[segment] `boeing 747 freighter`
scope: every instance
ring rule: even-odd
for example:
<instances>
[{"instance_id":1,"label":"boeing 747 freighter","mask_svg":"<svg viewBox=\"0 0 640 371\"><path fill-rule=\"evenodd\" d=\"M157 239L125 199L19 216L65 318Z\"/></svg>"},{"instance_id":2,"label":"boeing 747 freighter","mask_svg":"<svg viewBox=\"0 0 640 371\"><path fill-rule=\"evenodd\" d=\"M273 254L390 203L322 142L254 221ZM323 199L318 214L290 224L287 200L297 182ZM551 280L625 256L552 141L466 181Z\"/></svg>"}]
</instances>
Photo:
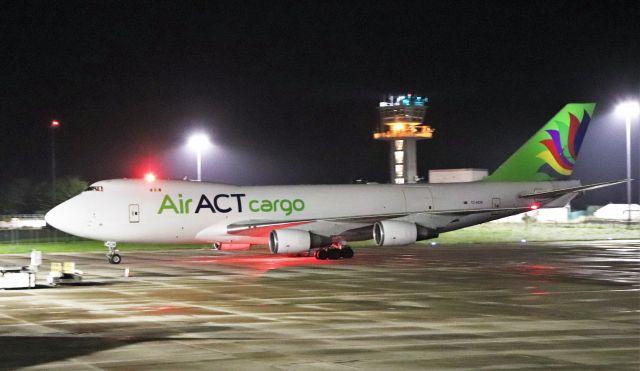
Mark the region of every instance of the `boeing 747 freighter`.
<instances>
[{"instance_id":1,"label":"boeing 747 freighter","mask_svg":"<svg viewBox=\"0 0 640 371\"><path fill-rule=\"evenodd\" d=\"M104 241L109 250L108 261L116 265L123 260L116 247L118 242L185 244L211 243L220 248L242 248L257 244L268 244L273 254L312 254L319 259L351 258L354 253L347 243L351 241L374 239L378 246L399 246L437 237L441 233L451 231L541 207L563 207L581 192L624 182L616 181L582 186L578 180L567 180L573 171L576 160L596 104L574 104L567 105L493 173L482 181L449 184L237 186L201 182L166 180L147 181L134 179L105 180L92 184L87 190L55 207L45 215L47 223L62 231L85 238Z\"/></svg>"}]
</instances>

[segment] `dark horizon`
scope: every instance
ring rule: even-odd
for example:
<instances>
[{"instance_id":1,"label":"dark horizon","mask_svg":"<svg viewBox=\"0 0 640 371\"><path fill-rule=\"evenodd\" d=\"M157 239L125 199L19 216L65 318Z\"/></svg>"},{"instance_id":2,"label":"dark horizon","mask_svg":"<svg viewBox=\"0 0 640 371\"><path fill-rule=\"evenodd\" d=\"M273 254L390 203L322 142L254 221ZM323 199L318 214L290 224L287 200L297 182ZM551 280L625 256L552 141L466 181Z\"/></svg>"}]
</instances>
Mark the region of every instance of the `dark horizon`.
<instances>
[{"instance_id":1,"label":"dark horizon","mask_svg":"<svg viewBox=\"0 0 640 371\"><path fill-rule=\"evenodd\" d=\"M568 102L597 102L596 114L587 135L573 176L587 183L625 178L624 121L611 115L616 103L629 97L640 98L640 5L635 1L589 2L404 2L394 5L363 2L230 2L52 2L38 1L5 3L0 38L6 50L1 71L3 84L0 147L0 184L17 177L45 180L50 179L50 123L54 118L62 123L56 131L57 176L78 175L91 182L106 178L140 177L150 169L165 178L195 177L195 157L183 148L188 134L199 129L209 134L216 148L203 159L203 180L239 184L347 183L359 178L388 182L387 143L374 141L371 135L378 122L377 103L388 95L411 92L430 98L426 122L436 129L434 138L418 145L419 175L426 176L429 168L488 168L491 172ZM627 201L623 185L591 193L574 205ZM633 123L633 179L640 176L640 122ZM635 182L633 200L638 203L639 183Z\"/></svg>"}]
</instances>

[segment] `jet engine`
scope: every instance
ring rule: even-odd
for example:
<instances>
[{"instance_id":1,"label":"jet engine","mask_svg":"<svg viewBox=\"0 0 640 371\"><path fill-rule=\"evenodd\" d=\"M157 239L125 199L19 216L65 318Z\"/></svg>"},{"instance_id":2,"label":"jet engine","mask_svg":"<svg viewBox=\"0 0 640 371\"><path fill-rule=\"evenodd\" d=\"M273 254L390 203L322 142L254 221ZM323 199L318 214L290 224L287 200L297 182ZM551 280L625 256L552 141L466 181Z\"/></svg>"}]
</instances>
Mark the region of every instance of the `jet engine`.
<instances>
[{"instance_id":1,"label":"jet engine","mask_svg":"<svg viewBox=\"0 0 640 371\"><path fill-rule=\"evenodd\" d=\"M407 245L422 240L438 237L438 233L431 229L409 222L389 220L375 222L373 229L373 236L375 241L378 246L396 246Z\"/></svg>"},{"instance_id":2,"label":"jet engine","mask_svg":"<svg viewBox=\"0 0 640 371\"><path fill-rule=\"evenodd\" d=\"M292 229L272 230L269 236L269 246L272 253L277 254L296 254L305 252L312 248L327 246L331 244L331 239L328 237L318 235L307 231Z\"/></svg>"}]
</instances>

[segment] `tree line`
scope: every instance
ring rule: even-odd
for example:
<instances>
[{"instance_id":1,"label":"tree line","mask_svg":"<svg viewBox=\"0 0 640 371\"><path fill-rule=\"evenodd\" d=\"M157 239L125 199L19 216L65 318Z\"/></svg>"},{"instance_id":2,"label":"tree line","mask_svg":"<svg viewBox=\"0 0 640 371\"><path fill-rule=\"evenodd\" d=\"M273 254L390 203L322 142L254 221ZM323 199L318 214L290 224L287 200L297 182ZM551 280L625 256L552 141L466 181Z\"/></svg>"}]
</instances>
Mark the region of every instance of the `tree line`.
<instances>
[{"instance_id":1,"label":"tree line","mask_svg":"<svg viewBox=\"0 0 640 371\"><path fill-rule=\"evenodd\" d=\"M55 185L55 194L51 181L36 181L25 178L17 178L0 182L0 215L25 214L43 214L58 204L80 193L87 188L88 183L79 177L75 176L57 178Z\"/></svg>"}]
</instances>

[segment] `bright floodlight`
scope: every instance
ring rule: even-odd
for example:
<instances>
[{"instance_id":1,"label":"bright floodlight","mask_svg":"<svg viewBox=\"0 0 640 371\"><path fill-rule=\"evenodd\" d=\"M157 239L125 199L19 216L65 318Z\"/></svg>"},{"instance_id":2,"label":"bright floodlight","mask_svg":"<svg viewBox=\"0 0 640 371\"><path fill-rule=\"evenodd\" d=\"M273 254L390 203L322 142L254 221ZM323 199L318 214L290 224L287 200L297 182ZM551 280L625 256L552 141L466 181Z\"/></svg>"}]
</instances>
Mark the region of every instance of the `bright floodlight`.
<instances>
[{"instance_id":1,"label":"bright floodlight","mask_svg":"<svg viewBox=\"0 0 640 371\"><path fill-rule=\"evenodd\" d=\"M640 114L640 104L636 101L626 101L628 102L624 102L617 105L615 110L616 114L620 115L624 117L634 117Z\"/></svg>"},{"instance_id":2,"label":"bright floodlight","mask_svg":"<svg viewBox=\"0 0 640 371\"><path fill-rule=\"evenodd\" d=\"M202 134L195 134L188 138L188 144L189 148L190 148L197 151L201 151L208 147L210 144L209 139L206 135Z\"/></svg>"}]
</instances>

